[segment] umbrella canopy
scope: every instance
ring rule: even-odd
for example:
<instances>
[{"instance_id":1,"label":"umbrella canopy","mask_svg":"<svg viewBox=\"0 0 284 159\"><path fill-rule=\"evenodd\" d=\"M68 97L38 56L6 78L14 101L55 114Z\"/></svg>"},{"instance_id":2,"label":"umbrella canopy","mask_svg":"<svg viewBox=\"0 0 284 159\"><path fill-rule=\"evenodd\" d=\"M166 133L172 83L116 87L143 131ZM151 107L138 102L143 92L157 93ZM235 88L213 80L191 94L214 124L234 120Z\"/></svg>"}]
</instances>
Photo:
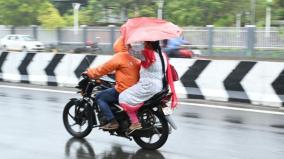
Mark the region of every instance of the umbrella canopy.
<instances>
[{"instance_id":1,"label":"umbrella canopy","mask_svg":"<svg viewBox=\"0 0 284 159\"><path fill-rule=\"evenodd\" d=\"M161 19L144 17L141 17L137 18L129 19L125 24L124 23L120 29L122 35L124 39L125 44L128 44L136 42L147 41L154 41L168 39L178 37L182 34L182 29L176 25L170 22Z\"/></svg>"}]
</instances>

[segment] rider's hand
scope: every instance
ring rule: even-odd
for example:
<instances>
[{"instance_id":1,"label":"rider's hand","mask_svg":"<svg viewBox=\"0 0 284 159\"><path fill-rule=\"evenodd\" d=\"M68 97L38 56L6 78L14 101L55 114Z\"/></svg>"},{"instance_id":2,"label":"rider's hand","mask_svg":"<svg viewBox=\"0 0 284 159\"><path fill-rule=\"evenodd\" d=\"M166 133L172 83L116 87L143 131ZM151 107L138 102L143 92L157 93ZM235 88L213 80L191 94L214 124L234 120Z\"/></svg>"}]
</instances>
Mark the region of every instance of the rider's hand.
<instances>
[{"instance_id":1,"label":"rider's hand","mask_svg":"<svg viewBox=\"0 0 284 159\"><path fill-rule=\"evenodd\" d=\"M81 76L84 78L89 78L87 71L83 71L85 72L81 73Z\"/></svg>"},{"instance_id":2,"label":"rider's hand","mask_svg":"<svg viewBox=\"0 0 284 159\"><path fill-rule=\"evenodd\" d=\"M82 72L86 74L88 78L93 79L95 79L96 78L92 70L94 69L89 68L84 72Z\"/></svg>"}]
</instances>

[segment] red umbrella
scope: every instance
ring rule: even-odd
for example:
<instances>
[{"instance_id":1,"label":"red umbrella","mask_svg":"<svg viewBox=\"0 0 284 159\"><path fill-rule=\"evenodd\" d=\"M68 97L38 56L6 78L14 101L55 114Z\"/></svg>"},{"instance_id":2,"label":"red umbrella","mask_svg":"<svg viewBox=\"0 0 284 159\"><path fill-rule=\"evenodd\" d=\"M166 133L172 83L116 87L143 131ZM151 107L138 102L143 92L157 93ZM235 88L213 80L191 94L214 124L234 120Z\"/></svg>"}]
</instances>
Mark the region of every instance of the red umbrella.
<instances>
[{"instance_id":1,"label":"red umbrella","mask_svg":"<svg viewBox=\"0 0 284 159\"><path fill-rule=\"evenodd\" d=\"M149 41L154 41L179 37L182 32L182 29L176 25L170 22L160 19L154 18L141 17L137 18L129 19L128 20L125 24L123 24L120 30L126 44L129 44L134 42Z\"/></svg>"}]
</instances>

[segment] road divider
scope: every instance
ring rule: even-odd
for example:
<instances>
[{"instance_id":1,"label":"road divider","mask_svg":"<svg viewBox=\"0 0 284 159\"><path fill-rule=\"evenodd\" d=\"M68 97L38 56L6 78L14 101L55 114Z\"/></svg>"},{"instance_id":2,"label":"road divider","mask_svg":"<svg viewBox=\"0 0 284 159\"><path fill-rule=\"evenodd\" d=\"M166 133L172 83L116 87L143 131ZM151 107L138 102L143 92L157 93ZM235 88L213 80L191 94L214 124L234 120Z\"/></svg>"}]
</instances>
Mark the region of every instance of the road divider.
<instances>
[{"instance_id":1,"label":"road divider","mask_svg":"<svg viewBox=\"0 0 284 159\"><path fill-rule=\"evenodd\" d=\"M250 61L228 60L203 60L179 58L171 58L171 62L175 67L180 77L179 81L175 82L176 87L176 91L180 98L193 98L218 101L241 102L259 105L278 107L284 106L284 62ZM0 81L27 83L54 86L74 87L78 82L81 73L89 67L96 67L112 57L108 55L101 55L69 54L39 53L16 53L2 52L0 55Z\"/></svg>"}]
</instances>

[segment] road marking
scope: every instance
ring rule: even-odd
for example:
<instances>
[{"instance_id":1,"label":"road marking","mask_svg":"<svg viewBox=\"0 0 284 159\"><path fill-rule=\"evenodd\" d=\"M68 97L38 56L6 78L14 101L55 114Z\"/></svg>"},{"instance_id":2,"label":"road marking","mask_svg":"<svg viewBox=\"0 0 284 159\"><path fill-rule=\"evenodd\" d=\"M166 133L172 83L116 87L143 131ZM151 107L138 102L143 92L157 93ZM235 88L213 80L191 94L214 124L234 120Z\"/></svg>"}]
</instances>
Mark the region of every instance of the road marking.
<instances>
[{"instance_id":1,"label":"road marking","mask_svg":"<svg viewBox=\"0 0 284 159\"><path fill-rule=\"evenodd\" d=\"M265 110L253 109L245 108L241 108L225 106L209 104L191 103L179 102L179 104L192 106L199 107L213 108L220 109L233 110L240 111L251 112L258 113L269 114L280 115L284 115L284 113L282 112L273 111ZM76 94L76 92L70 91L55 90L49 89L36 88L30 87L12 86L4 85L0 85L0 88L9 88L13 89L30 90L37 91L48 92L59 93L72 94Z\"/></svg>"},{"instance_id":2,"label":"road marking","mask_svg":"<svg viewBox=\"0 0 284 159\"><path fill-rule=\"evenodd\" d=\"M188 105L198 107L202 107L213 108L220 109L235 110L239 111L252 112L258 113L271 114L280 115L284 115L284 113L282 112L273 111L265 110L254 109L246 108L229 107L229 106L213 105L206 104L192 103L179 102L179 104L186 105Z\"/></svg>"},{"instance_id":3,"label":"road marking","mask_svg":"<svg viewBox=\"0 0 284 159\"><path fill-rule=\"evenodd\" d=\"M76 92L70 91L55 90L49 89L36 88L30 87L13 86L4 85L0 85L0 87L5 88L19 89L23 90L27 90L40 91L46 92L61 93L72 94L76 94Z\"/></svg>"}]
</instances>

